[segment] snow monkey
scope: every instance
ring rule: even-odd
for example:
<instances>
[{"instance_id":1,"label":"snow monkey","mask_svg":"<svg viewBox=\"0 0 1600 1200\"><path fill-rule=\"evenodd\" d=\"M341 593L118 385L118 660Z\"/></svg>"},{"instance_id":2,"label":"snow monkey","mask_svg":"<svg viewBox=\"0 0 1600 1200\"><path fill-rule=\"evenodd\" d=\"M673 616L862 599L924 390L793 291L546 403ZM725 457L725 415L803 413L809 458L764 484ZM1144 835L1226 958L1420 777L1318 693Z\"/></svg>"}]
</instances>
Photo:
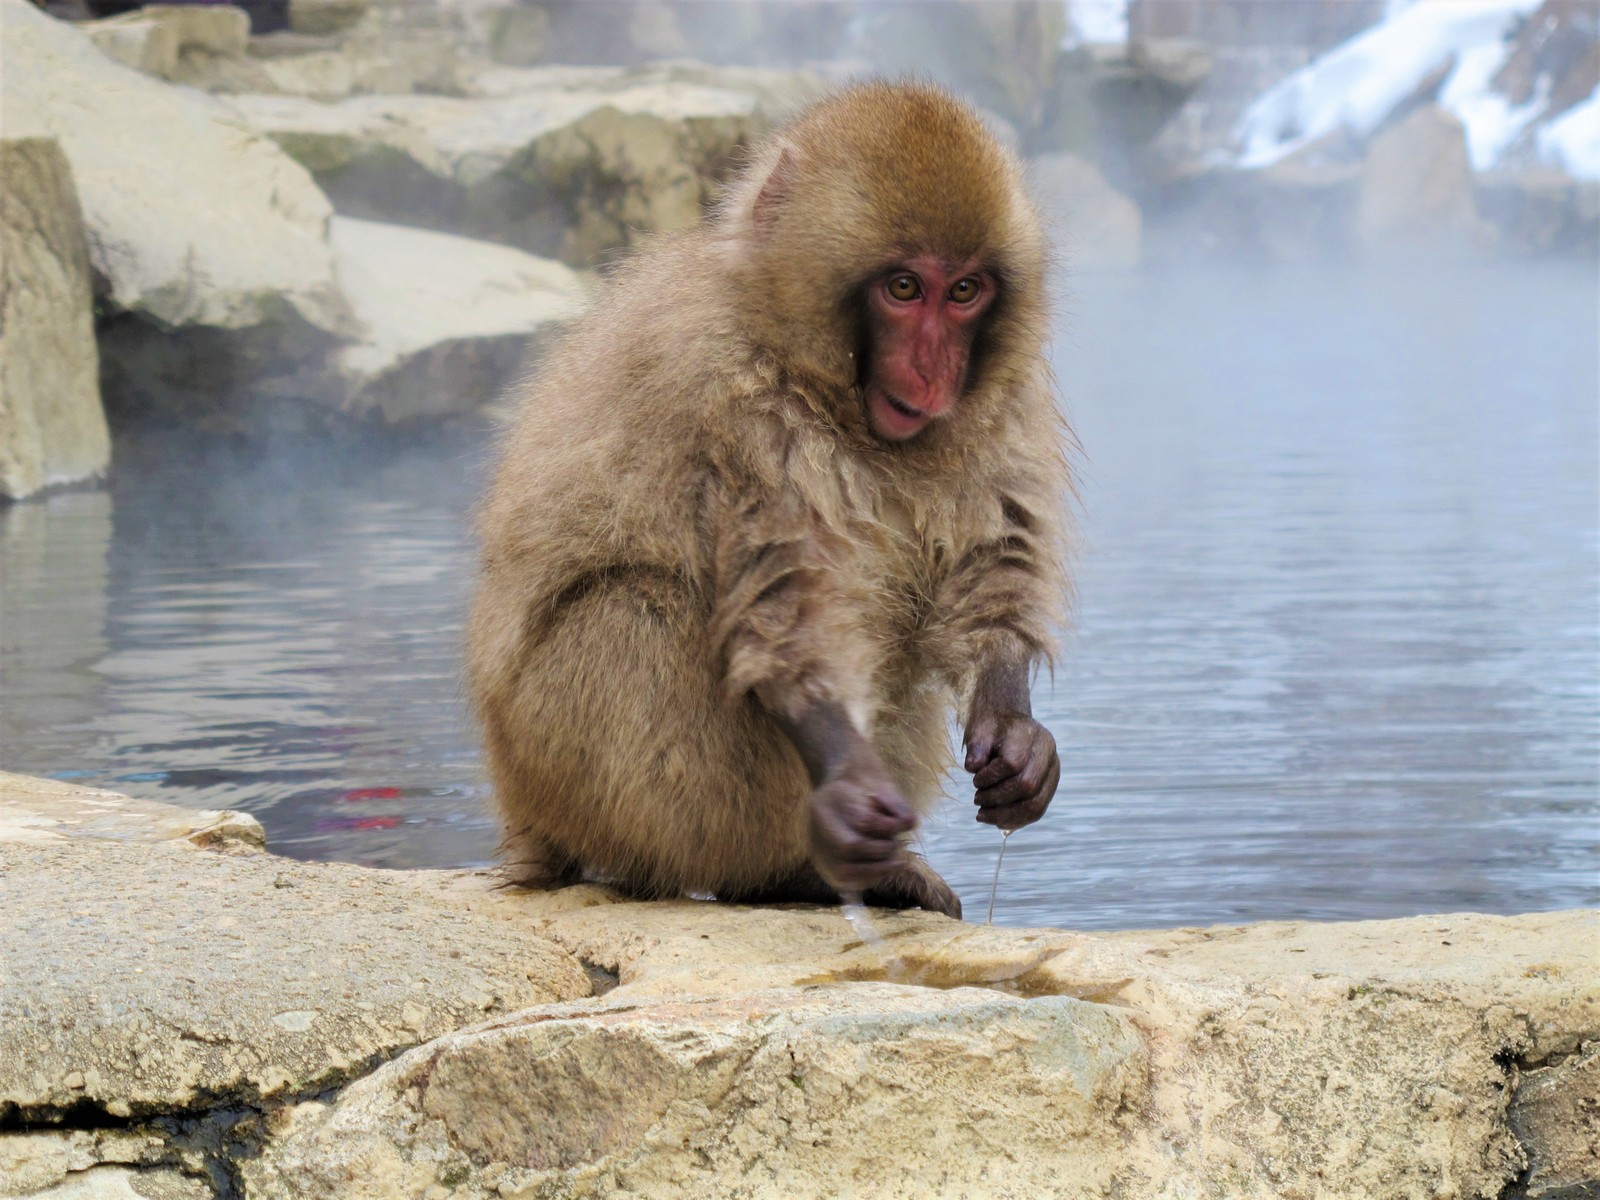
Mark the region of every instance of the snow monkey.
<instances>
[{"instance_id":1,"label":"snow monkey","mask_svg":"<svg viewBox=\"0 0 1600 1200\"><path fill-rule=\"evenodd\" d=\"M712 892L719 900L832 902L858 891L872 904L960 913L959 899L905 840L940 791L951 756L946 722L959 709L979 820L1009 831L1041 817L1060 779L1055 740L1030 716L1029 671L1047 655L1066 597L1063 533L1069 481L1043 338L1045 244L1017 164L965 105L935 88L877 83L852 87L808 109L761 147L702 229L665 237L616 271L595 309L569 330L527 387L479 518L483 560L469 626L468 676L514 879L539 888L596 878L643 897Z\"/></svg>"}]
</instances>

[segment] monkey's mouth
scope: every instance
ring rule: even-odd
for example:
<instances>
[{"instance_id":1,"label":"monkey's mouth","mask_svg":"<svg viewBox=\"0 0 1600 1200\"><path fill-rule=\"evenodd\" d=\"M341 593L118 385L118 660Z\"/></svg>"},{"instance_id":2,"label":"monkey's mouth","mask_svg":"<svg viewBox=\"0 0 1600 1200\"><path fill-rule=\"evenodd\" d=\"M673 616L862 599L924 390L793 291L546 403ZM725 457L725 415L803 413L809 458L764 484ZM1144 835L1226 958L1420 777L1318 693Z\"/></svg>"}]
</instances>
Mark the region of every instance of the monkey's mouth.
<instances>
[{"instance_id":1,"label":"monkey's mouth","mask_svg":"<svg viewBox=\"0 0 1600 1200\"><path fill-rule=\"evenodd\" d=\"M869 420L874 432L880 437L892 441L903 441L917 434L933 419L930 414L909 404L881 387L870 388L867 395Z\"/></svg>"},{"instance_id":2,"label":"monkey's mouth","mask_svg":"<svg viewBox=\"0 0 1600 1200\"><path fill-rule=\"evenodd\" d=\"M903 402L897 397L889 393L884 393L884 397L890 407L902 415L913 420L925 420L927 415L923 411Z\"/></svg>"}]
</instances>

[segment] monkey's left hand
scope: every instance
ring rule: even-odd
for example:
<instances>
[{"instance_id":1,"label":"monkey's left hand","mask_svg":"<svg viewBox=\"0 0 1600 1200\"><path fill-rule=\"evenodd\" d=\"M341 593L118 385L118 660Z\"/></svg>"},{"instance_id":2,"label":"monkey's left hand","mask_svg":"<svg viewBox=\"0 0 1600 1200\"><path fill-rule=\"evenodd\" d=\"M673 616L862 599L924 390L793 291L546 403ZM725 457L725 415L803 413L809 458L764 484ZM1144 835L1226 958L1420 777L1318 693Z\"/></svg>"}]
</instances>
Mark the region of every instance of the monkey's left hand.
<instances>
[{"instance_id":1,"label":"monkey's left hand","mask_svg":"<svg viewBox=\"0 0 1600 1200\"><path fill-rule=\"evenodd\" d=\"M966 732L965 770L974 774L975 802L979 807L976 820L1009 831L1017 829L1040 819L1054 795L1060 779L1060 763L1053 735L1030 716L1016 711L989 711L974 717Z\"/></svg>"}]
</instances>

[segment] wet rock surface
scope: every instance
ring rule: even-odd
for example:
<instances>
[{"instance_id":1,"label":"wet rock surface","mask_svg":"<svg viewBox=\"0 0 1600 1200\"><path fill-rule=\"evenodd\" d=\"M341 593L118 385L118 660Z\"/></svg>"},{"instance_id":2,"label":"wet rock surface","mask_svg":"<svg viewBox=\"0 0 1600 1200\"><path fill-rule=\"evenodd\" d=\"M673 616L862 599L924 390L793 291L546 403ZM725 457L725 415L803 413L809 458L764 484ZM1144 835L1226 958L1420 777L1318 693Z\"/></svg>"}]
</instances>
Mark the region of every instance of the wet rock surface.
<instances>
[{"instance_id":1,"label":"wet rock surface","mask_svg":"<svg viewBox=\"0 0 1600 1200\"><path fill-rule=\"evenodd\" d=\"M867 945L835 909L627 901L591 885L540 895L501 888L495 872L385 872L282 860L260 850L252 822L225 813L195 814L14 775L0 779L0 857L9 927L0 997L0 1194L312 1197L1022 1195L1159 1196L1568 1196L1600 1179L1592 1125L1593 1048L1600 1033L1600 914L1448 915L1352 924L1287 923L1105 934L978 927L923 913L873 915L884 945Z\"/></svg>"}]
</instances>

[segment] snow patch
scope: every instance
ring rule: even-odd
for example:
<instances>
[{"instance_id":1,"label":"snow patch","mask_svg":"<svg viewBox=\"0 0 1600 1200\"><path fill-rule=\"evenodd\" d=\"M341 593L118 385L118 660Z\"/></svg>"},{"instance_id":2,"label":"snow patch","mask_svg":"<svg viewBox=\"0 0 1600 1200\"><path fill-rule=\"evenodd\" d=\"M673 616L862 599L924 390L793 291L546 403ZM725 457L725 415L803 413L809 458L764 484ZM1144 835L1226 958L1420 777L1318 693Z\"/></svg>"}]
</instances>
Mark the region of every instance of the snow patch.
<instances>
[{"instance_id":1,"label":"snow patch","mask_svg":"<svg viewBox=\"0 0 1600 1200\"><path fill-rule=\"evenodd\" d=\"M1127 0L1065 0L1070 31L1067 40L1067 48L1085 44L1122 44L1128 41Z\"/></svg>"},{"instance_id":2,"label":"snow patch","mask_svg":"<svg viewBox=\"0 0 1600 1200\"><path fill-rule=\"evenodd\" d=\"M1600 181L1600 86L1588 99L1574 106L1537 133L1537 144L1541 158L1563 168L1568 174L1583 180Z\"/></svg>"},{"instance_id":3,"label":"snow patch","mask_svg":"<svg viewBox=\"0 0 1600 1200\"><path fill-rule=\"evenodd\" d=\"M1516 109L1488 87L1509 52L1507 37L1518 19L1535 9L1541 0L1429 0L1391 5L1384 21L1346 42L1265 92L1244 114L1234 132L1241 149L1238 164L1248 169L1266 167L1341 127L1365 138L1433 73L1447 68L1450 73L1440 93L1440 104L1465 124L1474 169L1490 167L1511 140L1543 107L1539 96Z\"/></svg>"}]
</instances>

